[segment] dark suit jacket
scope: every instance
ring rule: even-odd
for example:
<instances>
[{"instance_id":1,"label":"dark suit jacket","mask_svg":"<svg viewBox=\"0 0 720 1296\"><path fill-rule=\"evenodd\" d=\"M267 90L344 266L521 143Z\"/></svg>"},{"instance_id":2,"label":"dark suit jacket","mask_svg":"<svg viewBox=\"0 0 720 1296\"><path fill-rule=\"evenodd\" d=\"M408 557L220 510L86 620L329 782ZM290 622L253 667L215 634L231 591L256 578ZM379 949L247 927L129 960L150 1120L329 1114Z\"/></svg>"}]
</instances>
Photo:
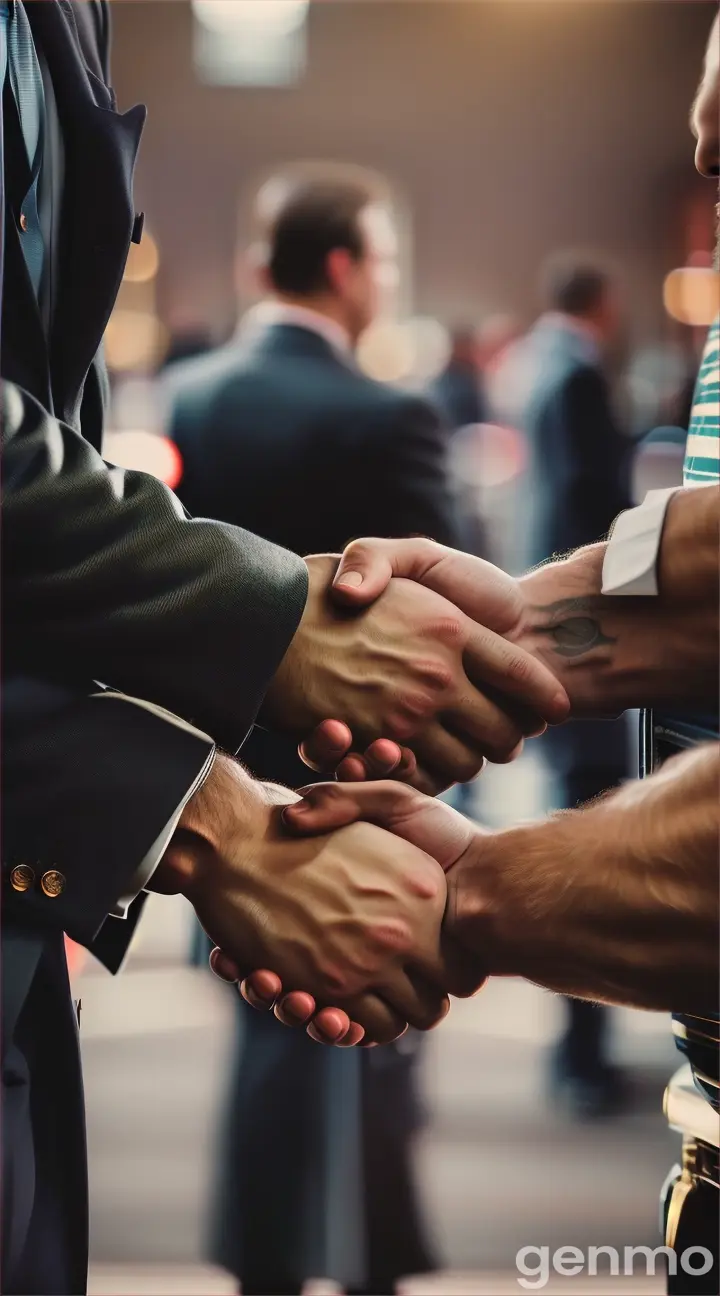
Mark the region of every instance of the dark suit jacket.
<instances>
[{"instance_id":1,"label":"dark suit jacket","mask_svg":"<svg viewBox=\"0 0 720 1296\"><path fill-rule=\"evenodd\" d=\"M243 526L299 554L338 550L358 535L402 536L420 533L450 543L455 535L445 472L445 444L438 418L425 400L369 380L315 331L289 324L275 324L247 341L236 340L218 352L176 369L170 380L174 394L171 432L183 457L184 473L177 493L190 512Z\"/></svg>"},{"instance_id":2,"label":"dark suit jacket","mask_svg":"<svg viewBox=\"0 0 720 1296\"><path fill-rule=\"evenodd\" d=\"M132 199L132 172L146 110L138 106L121 116L107 82L107 12L101 3L35 0L25 8L52 79L66 152L56 291L47 338L20 246L19 208L29 180L19 119L7 83L3 99L5 213L0 412L3 442L3 630L4 704L16 706L5 762L11 773L4 800L3 937L6 1048L20 1056L3 1075L5 1086L25 1093L23 1131L24 1145L3 1200L11 1250L3 1268L8 1291L79 1291L86 1228L81 1201L74 1215L72 1247L58 1223L58 1203L65 1192L59 1143L38 1100L48 1061L39 1044L52 1038L54 1065L71 1086L53 1099L81 1162L84 1141L74 1028L51 1001L69 1003L61 946L62 926L88 941L102 924L110 899L123 891L142 859L141 845L155 840L191 782L186 741L170 728L154 749L142 728L124 732L116 753L99 756L96 712L84 712L51 758L34 710L43 711L47 681L68 689L94 679L167 706L235 749L241 744L303 611L307 573L299 559L233 527L192 521L167 489L150 477L105 466L101 457L104 380L99 345L117 293L132 236L140 237ZM64 861L68 879L66 894L46 904L41 890L16 896L10 880L12 858ZM30 1216L43 1222L42 1275L17 1277L20 1252L32 1235ZM35 1182L32 1142L52 1159ZM40 680L40 703L25 686L12 703L21 676ZM124 791L127 814L112 812L115 783ZM118 964L131 924L112 937ZM113 742L113 724L103 711L107 743ZM23 713L31 749L22 749Z\"/></svg>"},{"instance_id":3,"label":"dark suit jacket","mask_svg":"<svg viewBox=\"0 0 720 1296\"><path fill-rule=\"evenodd\" d=\"M377 1051L318 1051L305 1036L272 1030L272 1023L237 1000L239 1039L220 1144L221 1169L212 1222L211 1258L235 1272L247 1290L296 1290L305 1278L324 1275L352 1287L374 1282L373 1290L390 1290L398 1276L431 1267L418 1211L411 1166L410 1140L417 1123L412 1041ZM299 553L337 551L353 536L424 534L452 544L454 528L445 468L445 438L438 418L426 402L369 381L315 332L283 323L169 374L172 432L185 464L179 495L198 514L239 522ZM242 754L256 774L297 787L313 779L289 742L256 728Z\"/></svg>"},{"instance_id":4,"label":"dark suit jacket","mask_svg":"<svg viewBox=\"0 0 720 1296\"><path fill-rule=\"evenodd\" d=\"M616 515L631 504L629 481L630 444L620 431L612 411L609 385L591 341L560 320L545 318L525 341L536 378L523 419L532 458L529 482L529 561L531 565L605 537ZM550 729L542 740L546 753L565 784L566 799L574 803L572 788L576 783L585 789L579 796L595 796L627 775L628 755L625 722L576 722Z\"/></svg>"},{"instance_id":5,"label":"dark suit jacket","mask_svg":"<svg viewBox=\"0 0 720 1296\"><path fill-rule=\"evenodd\" d=\"M97 688L70 689L15 675L5 683L3 695L3 931L2 935L3 1183L3 1291L16 1296L29 1292L77 1293L85 1290L87 1259L87 1196L82 1089L75 1023L69 990L62 932L85 944L113 971L118 969L142 908L143 898L136 899L125 919L107 917L188 788L201 773L213 744L120 696L97 696ZM45 895L39 882L48 869L61 872L65 888L60 895ZM13 869L30 866L36 878L27 891L13 889Z\"/></svg>"}]
</instances>

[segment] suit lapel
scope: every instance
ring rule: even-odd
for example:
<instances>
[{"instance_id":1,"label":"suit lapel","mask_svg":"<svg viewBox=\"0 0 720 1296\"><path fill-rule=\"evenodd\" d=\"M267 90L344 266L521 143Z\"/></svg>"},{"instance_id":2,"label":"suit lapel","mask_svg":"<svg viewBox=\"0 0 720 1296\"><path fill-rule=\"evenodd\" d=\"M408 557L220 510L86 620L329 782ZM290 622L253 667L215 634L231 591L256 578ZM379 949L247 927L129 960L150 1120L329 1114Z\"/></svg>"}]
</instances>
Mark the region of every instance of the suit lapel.
<instances>
[{"instance_id":1,"label":"suit lapel","mask_svg":"<svg viewBox=\"0 0 720 1296\"><path fill-rule=\"evenodd\" d=\"M42 49L50 69L65 146L65 167L57 281L50 350L55 413L77 425L83 384L114 305L124 269L133 229L132 177L146 111L140 104L121 116L114 111L112 93L87 64L71 4L58 0L27 5L35 39Z\"/></svg>"}]
</instances>

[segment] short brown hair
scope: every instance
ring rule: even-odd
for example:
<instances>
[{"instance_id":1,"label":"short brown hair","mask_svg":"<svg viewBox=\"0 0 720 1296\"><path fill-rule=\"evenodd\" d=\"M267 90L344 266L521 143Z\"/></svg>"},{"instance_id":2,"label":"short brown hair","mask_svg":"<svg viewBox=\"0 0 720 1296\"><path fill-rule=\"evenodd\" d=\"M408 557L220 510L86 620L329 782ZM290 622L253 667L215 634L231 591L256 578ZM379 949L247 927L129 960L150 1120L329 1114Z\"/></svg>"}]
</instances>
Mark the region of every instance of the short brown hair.
<instances>
[{"instance_id":1,"label":"short brown hair","mask_svg":"<svg viewBox=\"0 0 720 1296\"><path fill-rule=\"evenodd\" d=\"M615 279L614 268L599 259L591 258L571 252L555 254L543 266L541 277L541 291L545 308L577 316L583 316L598 306Z\"/></svg>"},{"instance_id":2,"label":"short brown hair","mask_svg":"<svg viewBox=\"0 0 720 1296\"><path fill-rule=\"evenodd\" d=\"M371 181L358 178L327 175L327 177L307 178L288 183L274 208L263 220L263 235L266 246L266 263L273 286L279 291L300 296L312 294L330 287L327 272L327 257L335 249L346 249L356 261L362 257L364 249L363 236L359 221L360 214L371 204L381 200L381 194Z\"/></svg>"}]
</instances>

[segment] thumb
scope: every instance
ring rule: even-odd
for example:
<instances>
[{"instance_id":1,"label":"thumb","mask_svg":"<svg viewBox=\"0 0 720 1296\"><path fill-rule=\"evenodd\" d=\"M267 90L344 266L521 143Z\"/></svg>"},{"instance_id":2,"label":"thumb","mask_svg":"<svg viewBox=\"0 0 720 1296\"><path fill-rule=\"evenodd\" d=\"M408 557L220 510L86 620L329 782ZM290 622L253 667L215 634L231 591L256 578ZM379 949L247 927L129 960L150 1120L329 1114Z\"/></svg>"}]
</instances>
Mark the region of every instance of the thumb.
<instances>
[{"instance_id":1,"label":"thumb","mask_svg":"<svg viewBox=\"0 0 720 1296\"><path fill-rule=\"evenodd\" d=\"M300 744L298 752L305 764L318 772L332 774L349 751L352 745L352 734L347 725L337 720L329 719L324 721Z\"/></svg>"},{"instance_id":2,"label":"thumb","mask_svg":"<svg viewBox=\"0 0 720 1296\"><path fill-rule=\"evenodd\" d=\"M363 607L375 601L386 588L393 574L392 558L383 547L383 541L364 540L351 543L343 554L332 585L332 593L336 600L348 606Z\"/></svg>"},{"instance_id":3,"label":"thumb","mask_svg":"<svg viewBox=\"0 0 720 1296\"><path fill-rule=\"evenodd\" d=\"M286 807L282 815L283 822L288 829L300 835L311 835L330 832L350 824L361 818L368 818L362 807L362 797L358 795L358 788L365 788L365 784L347 784L330 783L312 785L300 790L303 799Z\"/></svg>"},{"instance_id":4,"label":"thumb","mask_svg":"<svg viewBox=\"0 0 720 1296\"><path fill-rule=\"evenodd\" d=\"M353 541L343 553L332 584L332 592L335 600L346 606L362 607L374 602L384 591L392 577L420 580L430 564L443 552L442 547L427 539L390 539L367 538Z\"/></svg>"}]
</instances>

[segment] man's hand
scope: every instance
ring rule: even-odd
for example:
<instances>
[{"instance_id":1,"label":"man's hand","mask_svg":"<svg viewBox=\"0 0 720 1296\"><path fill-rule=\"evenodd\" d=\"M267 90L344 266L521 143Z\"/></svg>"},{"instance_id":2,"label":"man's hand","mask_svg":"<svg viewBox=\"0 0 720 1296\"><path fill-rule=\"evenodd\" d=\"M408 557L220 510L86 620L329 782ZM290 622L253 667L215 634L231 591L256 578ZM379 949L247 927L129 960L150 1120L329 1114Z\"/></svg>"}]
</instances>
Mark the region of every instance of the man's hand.
<instances>
[{"instance_id":1,"label":"man's hand","mask_svg":"<svg viewBox=\"0 0 720 1296\"><path fill-rule=\"evenodd\" d=\"M395 782L345 786L338 784L313 785L303 790L303 799L285 807L282 818L290 832L301 835L330 832L361 819L381 827L432 856L446 872L465 860L477 838L484 836L482 830L445 804ZM269 970L255 972L243 984L242 990L249 1003L260 1009L275 1008L277 1017L287 1025L308 1025L312 1037L320 1042L349 1044L360 1042L356 1024L336 1007L318 1013L312 996L301 992L284 994L281 978ZM473 994L483 982L484 972L481 956L464 952L449 940L443 947L454 994ZM213 960L214 970L226 980L240 980L241 970L218 951Z\"/></svg>"},{"instance_id":2,"label":"man's hand","mask_svg":"<svg viewBox=\"0 0 720 1296\"><path fill-rule=\"evenodd\" d=\"M605 543L584 547L565 559L543 565L516 581L483 560L448 549L429 540L359 540L347 547L333 582L333 594L340 607L360 607L374 600L392 577L414 580L444 597L477 623L484 624L549 667L569 696L573 716L611 716L633 707L673 702L717 706L718 610L720 488L678 491L668 506L659 557L659 595L655 597L606 596L601 593ZM473 662L467 668L471 683L476 683Z\"/></svg>"},{"instance_id":3,"label":"man's hand","mask_svg":"<svg viewBox=\"0 0 720 1296\"><path fill-rule=\"evenodd\" d=\"M546 722L563 719L569 706L564 691L548 668L492 630L476 624L444 598L412 581L394 580L365 610L340 611L328 596L338 560L330 555L307 559L310 576L309 595L303 619L266 696L260 722L303 739L328 715L349 725L356 741L364 745L382 736L406 744L415 754L424 787L434 792L454 781L467 781L479 771L485 757L500 762L512 759L520 751L524 737L542 733ZM499 622L507 623L513 581L497 595Z\"/></svg>"},{"instance_id":4,"label":"man's hand","mask_svg":"<svg viewBox=\"0 0 720 1296\"><path fill-rule=\"evenodd\" d=\"M583 998L653 1010L711 1015L717 1012L718 851L720 847L720 744L713 742L673 758L652 778L629 784L586 807L515 828L485 834L443 806L397 784L316 787L308 791L309 808L289 807L285 814L294 831L321 830L361 813L436 855L447 870L448 900L444 922L448 966L464 967L468 989L481 974L521 976L549 989ZM313 998L290 995L276 1010L283 1021L312 1020ZM281 995L280 979L265 973L249 979L248 993L256 1001ZM314 1020L314 1036L333 1043L350 1024L322 1012Z\"/></svg>"},{"instance_id":5,"label":"man's hand","mask_svg":"<svg viewBox=\"0 0 720 1296\"><path fill-rule=\"evenodd\" d=\"M307 990L318 1004L336 1004L364 1028L370 1041L384 1042L399 1035L408 1023L426 1030L444 1016L454 973L445 961L440 934L446 896L444 875L436 862L420 850L393 837L370 824L356 823L327 834L292 841L281 824L281 804L295 799L292 793L255 783L235 761L219 756L206 783L188 804L167 853L152 880L153 890L183 892L194 906L204 928L243 974L255 968L273 967L287 988Z\"/></svg>"}]
</instances>

